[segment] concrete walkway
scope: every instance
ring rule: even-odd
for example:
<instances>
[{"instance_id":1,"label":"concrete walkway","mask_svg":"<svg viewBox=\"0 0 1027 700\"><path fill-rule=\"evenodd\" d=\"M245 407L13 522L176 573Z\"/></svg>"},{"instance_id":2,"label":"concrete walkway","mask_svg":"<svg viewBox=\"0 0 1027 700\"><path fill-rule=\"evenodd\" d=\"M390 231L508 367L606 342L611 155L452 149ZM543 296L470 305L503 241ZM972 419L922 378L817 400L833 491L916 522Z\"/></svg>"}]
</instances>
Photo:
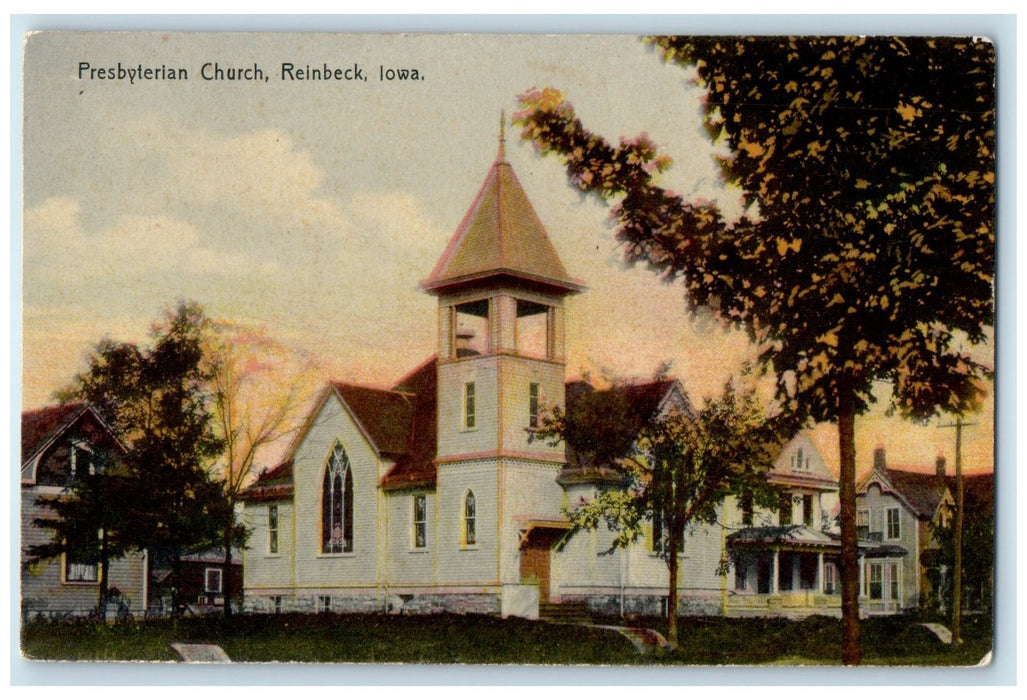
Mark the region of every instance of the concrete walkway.
<instances>
[{"instance_id":1,"label":"concrete walkway","mask_svg":"<svg viewBox=\"0 0 1027 700\"><path fill-rule=\"evenodd\" d=\"M628 638L642 656L648 656L660 650L666 649L669 645L666 639L658 632L650 628L634 627L625 627L609 625L590 625L597 628L614 630Z\"/></svg>"},{"instance_id":2,"label":"concrete walkway","mask_svg":"<svg viewBox=\"0 0 1027 700\"><path fill-rule=\"evenodd\" d=\"M952 644L952 638L951 631L944 626L938 623L920 623L933 633L939 640L945 644Z\"/></svg>"}]
</instances>

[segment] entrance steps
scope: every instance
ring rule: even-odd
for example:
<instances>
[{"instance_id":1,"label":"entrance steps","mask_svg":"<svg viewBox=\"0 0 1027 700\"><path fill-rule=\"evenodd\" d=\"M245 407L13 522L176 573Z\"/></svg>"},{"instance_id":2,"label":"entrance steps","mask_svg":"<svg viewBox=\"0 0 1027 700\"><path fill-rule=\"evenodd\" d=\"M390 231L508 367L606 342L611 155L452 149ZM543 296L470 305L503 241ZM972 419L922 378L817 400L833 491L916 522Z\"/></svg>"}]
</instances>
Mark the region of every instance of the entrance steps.
<instances>
[{"instance_id":1,"label":"entrance steps","mask_svg":"<svg viewBox=\"0 0 1027 700\"><path fill-rule=\"evenodd\" d=\"M539 618L546 621L570 624L592 624L593 620L588 605L584 602L575 602L553 603L539 603Z\"/></svg>"}]
</instances>

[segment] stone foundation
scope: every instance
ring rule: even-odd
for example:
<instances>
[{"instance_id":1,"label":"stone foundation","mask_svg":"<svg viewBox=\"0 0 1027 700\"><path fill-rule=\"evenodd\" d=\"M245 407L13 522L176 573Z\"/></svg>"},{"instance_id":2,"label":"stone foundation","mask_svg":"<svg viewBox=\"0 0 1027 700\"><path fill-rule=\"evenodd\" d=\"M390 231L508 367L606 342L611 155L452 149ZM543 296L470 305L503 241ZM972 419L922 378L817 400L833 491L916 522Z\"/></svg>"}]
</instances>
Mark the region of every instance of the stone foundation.
<instances>
[{"instance_id":1,"label":"stone foundation","mask_svg":"<svg viewBox=\"0 0 1027 700\"><path fill-rule=\"evenodd\" d=\"M623 609L621 596L612 594L601 594L577 596L563 596L561 600L569 603L584 602L594 614L605 616L648 616L665 616L667 611L666 604L666 595L633 593L623 595ZM679 598L678 609L680 615L709 616L721 614L721 602L719 596L684 595Z\"/></svg>"},{"instance_id":2,"label":"stone foundation","mask_svg":"<svg viewBox=\"0 0 1027 700\"><path fill-rule=\"evenodd\" d=\"M337 613L436 614L446 612L459 613L500 614L500 599L495 593L451 594L410 594L358 593L334 592L321 594L281 594L280 613L318 613L321 609L319 602L321 595L331 595L331 612ZM244 598L244 611L255 613L276 613L274 595L247 593Z\"/></svg>"}]
</instances>

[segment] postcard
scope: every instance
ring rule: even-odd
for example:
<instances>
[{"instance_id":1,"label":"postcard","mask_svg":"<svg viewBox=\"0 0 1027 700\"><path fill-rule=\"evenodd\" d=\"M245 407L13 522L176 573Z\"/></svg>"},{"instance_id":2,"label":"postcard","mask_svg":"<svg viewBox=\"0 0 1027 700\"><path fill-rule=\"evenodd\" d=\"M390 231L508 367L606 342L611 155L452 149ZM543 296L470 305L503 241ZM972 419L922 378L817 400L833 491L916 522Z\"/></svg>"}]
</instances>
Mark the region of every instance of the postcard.
<instances>
[{"instance_id":1,"label":"postcard","mask_svg":"<svg viewBox=\"0 0 1027 700\"><path fill-rule=\"evenodd\" d=\"M984 37L708 36L37 31L24 36L20 652L28 661L277 662L640 666L809 665L972 666L989 661L994 634L996 103L996 46Z\"/></svg>"}]
</instances>

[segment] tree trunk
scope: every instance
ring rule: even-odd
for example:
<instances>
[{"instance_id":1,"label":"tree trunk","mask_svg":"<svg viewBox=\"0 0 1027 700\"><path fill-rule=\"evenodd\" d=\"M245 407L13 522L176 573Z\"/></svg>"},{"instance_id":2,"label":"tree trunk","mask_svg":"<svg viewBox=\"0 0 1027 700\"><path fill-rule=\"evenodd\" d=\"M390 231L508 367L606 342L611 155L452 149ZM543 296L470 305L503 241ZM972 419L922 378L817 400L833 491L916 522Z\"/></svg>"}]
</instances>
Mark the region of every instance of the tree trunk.
<instances>
[{"instance_id":1,"label":"tree trunk","mask_svg":"<svg viewBox=\"0 0 1027 700\"><path fill-rule=\"evenodd\" d=\"M851 380L841 380L839 387L838 425L839 435L840 467L839 479L840 495L842 605L842 660L844 665L859 665L861 661L859 608L859 571L856 522L856 500L855 487L856 461L854 427L855 423L855 399Z\"/></svg>"},{"instance_id":2,"label":"tree trunk","mask_svg":"<svg viewBox=\"0 0 1027 700\"><path fill-rule=\"evenodd\" d=\"M109 582L108 573L107 535L106 530L101 530L100 545L98 556L99 575L99 579L97 609L101 623L106 621Z\"/></svg>"},{"instance_id":3,"label":"tree trunk","mask_svg":"<svg viewBox=\"0 0 1027 700\"><path fill-rule=\"evenodd\" d=\"M231 617L232 613L231 607L232 585L231 553L234 525L234 509L230 509L229 515L225 524L224 539L223 543L225 552L224 557L222 580L222 593L224 597L223 606L223 615L226 619Z\"/></svg>"},{"instance_id":4,"label":"tree trunk","mask_svg":"<svg viewBox=\"0 0 1027 700\"><path fill-rule=\"evenodd\" d=\"M181 598L180 595L180 580L181 558L177 550L173 555L172 568L172 604L173 618L177 621L181 614L180 607Z\"/></svg>"},{"instance_id":5,"label":"tree trunk","mask_svg":"<svg viewBox=\"0 0 1027 700\"><path fill-rule=\"evenodd\" d=\"M964 494L962 472L961 448L963 423L960 418L956 420L956 441L955 470L956 480L953 567L952 614L952 624L951 631L953 648L961 644L962 584L962 543Z\"/></svg>"},{"instance_id":6,"label":"tree trunk","mask_svg":"<svg viewBox=\"0 0 1027 700\"><path fill-rule=\"evenodd\" d=\"M678 596L677 592L679 568L679 554L680 545L683 534L681 529L672 525L669 531L667 539L668 553L668 602L667 606L668 622L668 643L671 650L678 649Z\"/></svg>"}]
</instances>

